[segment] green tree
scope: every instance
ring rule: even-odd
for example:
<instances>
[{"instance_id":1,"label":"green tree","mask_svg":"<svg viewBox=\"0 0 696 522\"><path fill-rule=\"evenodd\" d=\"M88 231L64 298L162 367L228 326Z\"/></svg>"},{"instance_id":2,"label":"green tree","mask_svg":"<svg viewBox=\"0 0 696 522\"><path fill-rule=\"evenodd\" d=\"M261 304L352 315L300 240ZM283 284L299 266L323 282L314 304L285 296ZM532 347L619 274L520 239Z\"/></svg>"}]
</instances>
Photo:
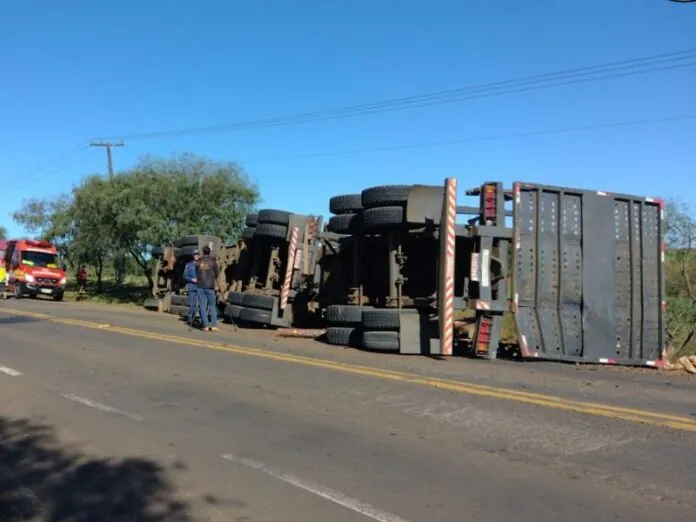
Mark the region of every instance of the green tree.
<instances>
[{"instance_id":1,"label":"green tree","mask_svg":"<svg viewBox=\"0 0 696 522\"><path fill-rule=\"evenodd\" d=\"M667 330L669 346L672 357L676 357L696 353L696 251L696 217L692 209L682 202L675 200L668 203L666 209L666 238L668 249L666 260L666 290L668 303L667 314Z\"/></svg>"},{"instance_id":2,"label":"green tree","mask_svg":"<svg viewBox=\"0 0 696 522\"><path fill-rule=\"evenodd\" d=\"M8 233L7 229L3 226L0 226L0 239L7 239Z\"/></svg>"},{"instance_id":3,"label":"green tree","mask_svg":"<svg viewBox=\"0 0 696 522\"><path fill-rule=\"evenodd\" d=\"M62 257L69 259L69 247L73 228L70 213L72 206L72 197L64 194L57 197L43 200L39 199L29 199L24 201L21 208L13 213L13 220L19 224L30 233L42 239L50 241L56 245Z\"/></svg>"},{"instance_id":4,"label":"green tree","mask_svg":"<svg viewBox=\"0 0 696 522\"><path fill-rule=\"evenodd\" d=\"M150 260L148 254L151 246L169 244L179 237L191 234L207 234L219 236L226 240L236 239L243 226L243 217L259 200L258 190L250 182L240 167L233 163L223 163L188 154L184 154L168 160L146 158L132 169L115 176L109 184L109 196L104 199L106 207L102 214L109 223L117 247L129 253L152 284Z\"/></svg>"},{"instance_id":5,"label":"green tree","mask_svg":"<svg viewBox=\"0 0 696 522\"><path fill-rule=\"evenodd\" d=\"M244 216L259 200L258 190L250 183L242 170L235 163L217 162L187 153L167 160L146 158L130 170L119 173L110 180L96 175L85 178L70 194L47 200L27 200L13 216L25 229L57 244L73 266L79 263L89 264L95 268L98 285L101 289L103 269L107 262L112 262L120 268L130 265L122 256L130 257L152 285L151 262L148 253L152 246L169 244L182 235L205 234L220 236L226 241L237 238L242 229Z\"/></svg>"}]
</instances>

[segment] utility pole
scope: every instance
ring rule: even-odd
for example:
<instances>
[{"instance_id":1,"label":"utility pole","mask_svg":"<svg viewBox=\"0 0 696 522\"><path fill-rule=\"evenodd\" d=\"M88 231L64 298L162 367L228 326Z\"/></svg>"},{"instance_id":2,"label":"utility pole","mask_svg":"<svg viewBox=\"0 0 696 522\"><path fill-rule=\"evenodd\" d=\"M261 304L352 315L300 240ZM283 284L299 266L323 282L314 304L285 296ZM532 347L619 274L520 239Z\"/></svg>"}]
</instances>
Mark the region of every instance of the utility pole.
<instances>
[{"instance_id":1,"label":"utility pole","mask_svg":"<svg viewBox=\"0 0 696 522\"><path fill-rule=\"evenodd\" d=\"M114 174L113 170L112 149L114 147L123 147L125 143L121 142L98 142L94 141L90 143L90 146L97 147L103 147L106 149L108 166L108 171L109 179L112 179Z\"/></svg>"}]
</instances>

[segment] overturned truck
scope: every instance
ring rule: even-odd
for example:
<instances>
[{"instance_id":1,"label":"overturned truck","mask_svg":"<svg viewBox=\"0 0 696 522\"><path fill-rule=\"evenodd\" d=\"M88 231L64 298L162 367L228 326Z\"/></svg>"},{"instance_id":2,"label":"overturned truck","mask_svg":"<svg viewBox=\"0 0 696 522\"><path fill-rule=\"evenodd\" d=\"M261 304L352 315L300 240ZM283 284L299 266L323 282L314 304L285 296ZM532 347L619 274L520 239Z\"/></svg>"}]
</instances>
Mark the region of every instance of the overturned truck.
<instances>
[{"instance_id":1,"label":"overturned truck","mask_svg":"<svg viewBox=\"0 0 696 522\"><path fill-rule=\"evenodd\" d=\"M346 344L347 337L369 349L386 349L404 353L449 355L466 343L477 357L496 358L504 313L513 313L522 358L614 364L661 366L665 358L663 236L663 203L656 199L519 182L506 190L500 182L489 182L465 191L466 195L476 199L474 206L459 205L456 180L450 177L442 187L421 185L373 187L362 192L360 212L356 212L352 228L354 251L370 252L369 256L354 255L354 264L369 266L369 271L354 266L355 273L363 274L348 303L327 310L329 343ZM454 333L455 315L466 309L475 317L475 329L468 340ZM458 216L469 218L458 224Z\"/></svg>"}]
</instances>

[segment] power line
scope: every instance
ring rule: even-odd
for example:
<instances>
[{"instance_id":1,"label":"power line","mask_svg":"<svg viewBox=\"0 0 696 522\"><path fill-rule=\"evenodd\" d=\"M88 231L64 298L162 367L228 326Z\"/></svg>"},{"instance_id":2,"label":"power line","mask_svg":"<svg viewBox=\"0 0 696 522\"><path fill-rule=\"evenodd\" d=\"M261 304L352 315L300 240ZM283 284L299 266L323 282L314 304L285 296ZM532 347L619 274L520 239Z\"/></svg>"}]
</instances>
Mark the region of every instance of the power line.
<instances>
[{"instance_id":1,"label":"power line","mask_svg":"<svg viewBox=\"0 0 696 522\"><path fill-rule=\"evenodd\" d=\"M81 142L55 157L43 163L37 165L26 171L21 175L21 179L24 180L31 177L70 158L75 156L83 151L88 149L88 146L86 142Z\"/></svg>"},{"instance_id":2,"label":"power line","mask_svg":"<svg viewBox=\"0 0 696 522\"><path fill-rule=\"evenodd\" d=\"M313 153L254 158L242 161L246 163L300 159L307 159L324 157L350 155L402 150L454 145L529 137L535 137L585 131L609 129L661 123L668 123L682 121L696 120L696 115L675 116L659 118L636 120L553 129L483 136L449 140L404 144L389 146L342 150Z\"/></svg>"},{"instance_id":3,"label":"power line","mask_svg":"<svg viewBox=\"0 0 696 522\"><path fill-rule=\"evenodd\" d=\"M382 152L456 145L480 142L495 141L528 137L537 137L577 132L609 129L654 124L696 120L696 114L679 115L656 118L615 122L533 131L472 137L459 139L403 144L388 146L328 151L314 153L251 158L240 162L245 163L281 161L285 161L297 159L309 159L323 157L364 154ZM15 190L16 188L0 193L0 195L5 195Z\"/></svg>"},{"instance_id":4,"label":"power line","mask_svg":"<svg viewBox=\"0 0 696 522\"><path fill-rule=\"evenodd\" d=\"M696 49L691 49L639 58L614 62L497 82L466 87L433 93L364 104L284 116L202 127L126 135L117 138L133 140L203 135L313 122L382 113L463 101L581 83L598 81L634 75L687 67L696 66Z\"/></svg>"},{"instance_id":5,"label":"power line","mask_svg":"<svg viewBox=\"0 0 696 522\"><path fill-rule=\"evenodd\" d=\"M122 139L142 139L166 137L178 137L190 135L202 135L284 125L289 125L381 113L488 97L585 82L598 81L613 78L692 66L696 65L696 49L678 51L566 70L444 91L389 100L320 111L316 111L281 117L269 118L229 124L149 133L134 134L120 137ZM56 164L89 148L89 143L82 142L59 156L31 170L23 179L34 177L46 168Z\"/></svg>"}]
</instances>

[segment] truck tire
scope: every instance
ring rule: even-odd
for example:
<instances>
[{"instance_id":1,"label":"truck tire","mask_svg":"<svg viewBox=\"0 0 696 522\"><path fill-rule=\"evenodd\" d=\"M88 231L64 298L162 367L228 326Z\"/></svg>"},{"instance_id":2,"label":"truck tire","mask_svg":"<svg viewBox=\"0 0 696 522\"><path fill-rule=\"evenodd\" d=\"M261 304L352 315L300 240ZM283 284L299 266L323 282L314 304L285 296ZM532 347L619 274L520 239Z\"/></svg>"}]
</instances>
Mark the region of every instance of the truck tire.
<instances>
[{"instance_id":1,"label":"truck tire","mask_svg":"<svg viewBox=\"0 0 696 522\"><path fill-rule=\"evenodd\" d=\"M164 254L164 247L158 246L153 248L151 252L151 256L154 258L158 258L163 256Z\"/></svg>"},{"instance_id":2,"label":"truck tire","mask_svg":"<svg viewBox=\"0 0 696 522\"><path fill-rule=\"evenodd\" d=\"M362 345L365 349L380 351L399 351L399 333L391 331L364 331L362 337Z\"/></svg>"},{"instance_id":3,"label":"truck tire","mask_svg":"<svg viewBox=\"0 0 696 522\"><path fill-rule=\"evenodd\" d=\"M188 236L184 236L174 241L174 246L179 248L187 246L197 246L205 244L209 242L217 243L219 240L219 238L215 236L205 235L192 235Z\"/></svg>"},{"instance_id":4,"label":"truck tire","mask_svg":"<svg viewBox=\"0 0 696 522\"><path fill-rule=\"evenodd\" d=\"M159 299L149 298L151 299L146 299L143 304L143 307L146 309L155 311L159 311L161 306L161 302Z\"/></svg>"},{"instance_id":5,"label":"truck tire","mask_svg":"<svg viewBox=\"0 0 696 522\"><path fill-rule=\"evenodd\" d=\"M339 195L331 198L329 202L329 208L331 213L337 215L362 212L361 194L349 194L347 195Z\"/></svg>"},{"instance_id":6,"label":"truck tire","mask_svg":"<svg viewBox=\"0 0 696 522\"><path fill-rule=\"evenodd\" d=\"M354 235L360 233L362 223L361 214L353 213L344 214L332 216L329 220L327 229L331 232L339 234L347 234Z\"/></svg>"},{"instance_id":7,"label":"truck tire","mask_svg":"<svg viewBox=\"0 0 696 522\"><path fill-rule=\"evenodd\" d=\"M230 304L226 304L224 311L224 316L233 322L239 319L241 312L244 308L242 306Z\"/></svg>"},{"instance_id":8,"label":"truck tire","mask_svg":"<svg viewBox=\"0 0 696 522\"><path fill-rule=\"evenodd\" d=\"M268 310L263 310L248 308L244 308L240 311L239 320L242 321L251 323L262 324L271 324L271 312Z\"/></svg>"},{"instance_id":9,"label":"truck tire","mask_svg":"<svg viewBox=\"0 0 696 522\"><path fill-rule=\"evenodd\" d=\"M266 223L271 224L283 225L288 226L290 221L291 213L285 211L272 209L263 209L258 212L257 221L260 224Z\"/></svg>"},{"instance_id":10,"label":"truck tire","mask_svg":"<svg viewBox=\"0 0 696 522\"><path fill-rule=\"evenodd\" d=\"M362 191L361 198L361 202L364 209L388 206L405 205L407 201L409 192L412 187L411 185L388 185L386 186L378 186L369 188Z\"/></svg>"},{"instance_id":11,"label":"truck tire","mask_svg":"<svg viewBox=\"0 0 696 522\"><path fill-rule=\"evenodd\" d=\"M178 306L184 306L188 307L188 296L176 295L172 295L171 298L171 305Z\"/></svg>"},{"instance_id":12,"label":"truck tire","mask_svg":"<svg viewBox=\"0 0 696 522\"><path fill-rule=\"evenodd\" d=\"M240 292L238 292L230 291L227 296L227 302L230 304L235 305L242 306L243 302L244 294Z\"/></svg>"},{"instance_id":13,"label":"truck tire","mask_svg":"<svg viewBox=\"0 0 696 522\"><path fill-rule=\"evenodd\" d=\"M404 225L404 208L399 206L385 206L381 207L376 207L364 211L363 216L363 230L370 230L384 228L392 228Z\"/></svg>"},{"instance_id":14,"label":"truck tire","mask_svg":"<svg viewBox=\"0 0 696 522\"><path fill-rule=\"evenodd\" d=\"M327 322L331 325L362 325L362 320L364 307L349 305L331 305L327 307L326 316Z\"/></svg>"},{"instance_id":15,"label":"truck tire","mask_svg":"<svg viewBox=\"0 0 696 522\"><path fill-rule=\"evenodd\" d=\"M254 213L251 213L246 215L245 220L245 225L248 227L256 227L258 223L258 214Z\"/></svg>"},{"instance_id":16,"label":"truck tire","mask_svg":"<svg viewBox=\"0 0 696 522\"><path fill-rule=\"evenodd\" d=\"M199 252L200 254L200 250L197 245L185 245L178 249L178 256L180 257L184 257L193 256L195 252Z\"/></svg>"},{"instance_id":17,"label":"truck tire","mask_svg":"<svg viewBox=\"0 0 696 522\"><path fill-rule=\"evenodd\" d=\"M269 223L260 223L255 230L255 237L265 237L286 240L288 232L288 227L284 225L275 224Z\"/></svg>"},{"instance_id":18,"label":"truck tire","mask_svg":"<svg viewBox=\"0 0 696 522\"><path fill-rule=\"evenodd\" d=\"M351 346L356 347L360 346L362 337L360 328L354 327L328 327L326 330L326 340L328 344L342 346Z\"/></svg>"},{"instance_id":19,"label":"truck tire","mask_svg":"<svg viewBox=\"0 0 696 522\"><path fill-rule=\"evenodd\" d=\"M246 308L264 310L269 312L273 309L276 299L275 297L263 295L253 294L243 294L242 305Z\"/></svg>"},{"instance_id":20,"label":"truck tire","mask_svg":"<svg viewBox=\"0 0 696 522\"><path fill-rule=\"evenodd\" d=\"M362 319L362 323L364 330L369 331L398 331L400 327L400 317L399 310L391 309L369 309L363 311Z\"/></svg>"},{"instance_id":21,"label":"truck tire","mask_svg":"<svg viewBox=\"0 0 696 522\"><path fill-rule=\"evenodd\" d=\"M256 229L257 228L246 226L243 230L241 235L242 239L249 240L253 239L255 235Z\"/></svg>"},{"instance_id":22,"label":"truck tire","mask_svg":"<svg viewBox=\"0 0 696 522\"><path fill-rule=\"evenodd\" d=\"M177 315L181 317L188 317L188 314L189 310L188 306L175 305L171 305L170 310L170 314Z\"/></svg>"},{"instance_id":23,"label":"truck tire","mask_svg":"<svg viewBox=\"0 0 696 522\"><path fill-rule=\"evenodd\" d=\"M200 236L194 235L189 235L191 236L186 236L179 238L174 241L174 246L180 248L186 246L198 246Z\"/></svg>"}]
</instances>

